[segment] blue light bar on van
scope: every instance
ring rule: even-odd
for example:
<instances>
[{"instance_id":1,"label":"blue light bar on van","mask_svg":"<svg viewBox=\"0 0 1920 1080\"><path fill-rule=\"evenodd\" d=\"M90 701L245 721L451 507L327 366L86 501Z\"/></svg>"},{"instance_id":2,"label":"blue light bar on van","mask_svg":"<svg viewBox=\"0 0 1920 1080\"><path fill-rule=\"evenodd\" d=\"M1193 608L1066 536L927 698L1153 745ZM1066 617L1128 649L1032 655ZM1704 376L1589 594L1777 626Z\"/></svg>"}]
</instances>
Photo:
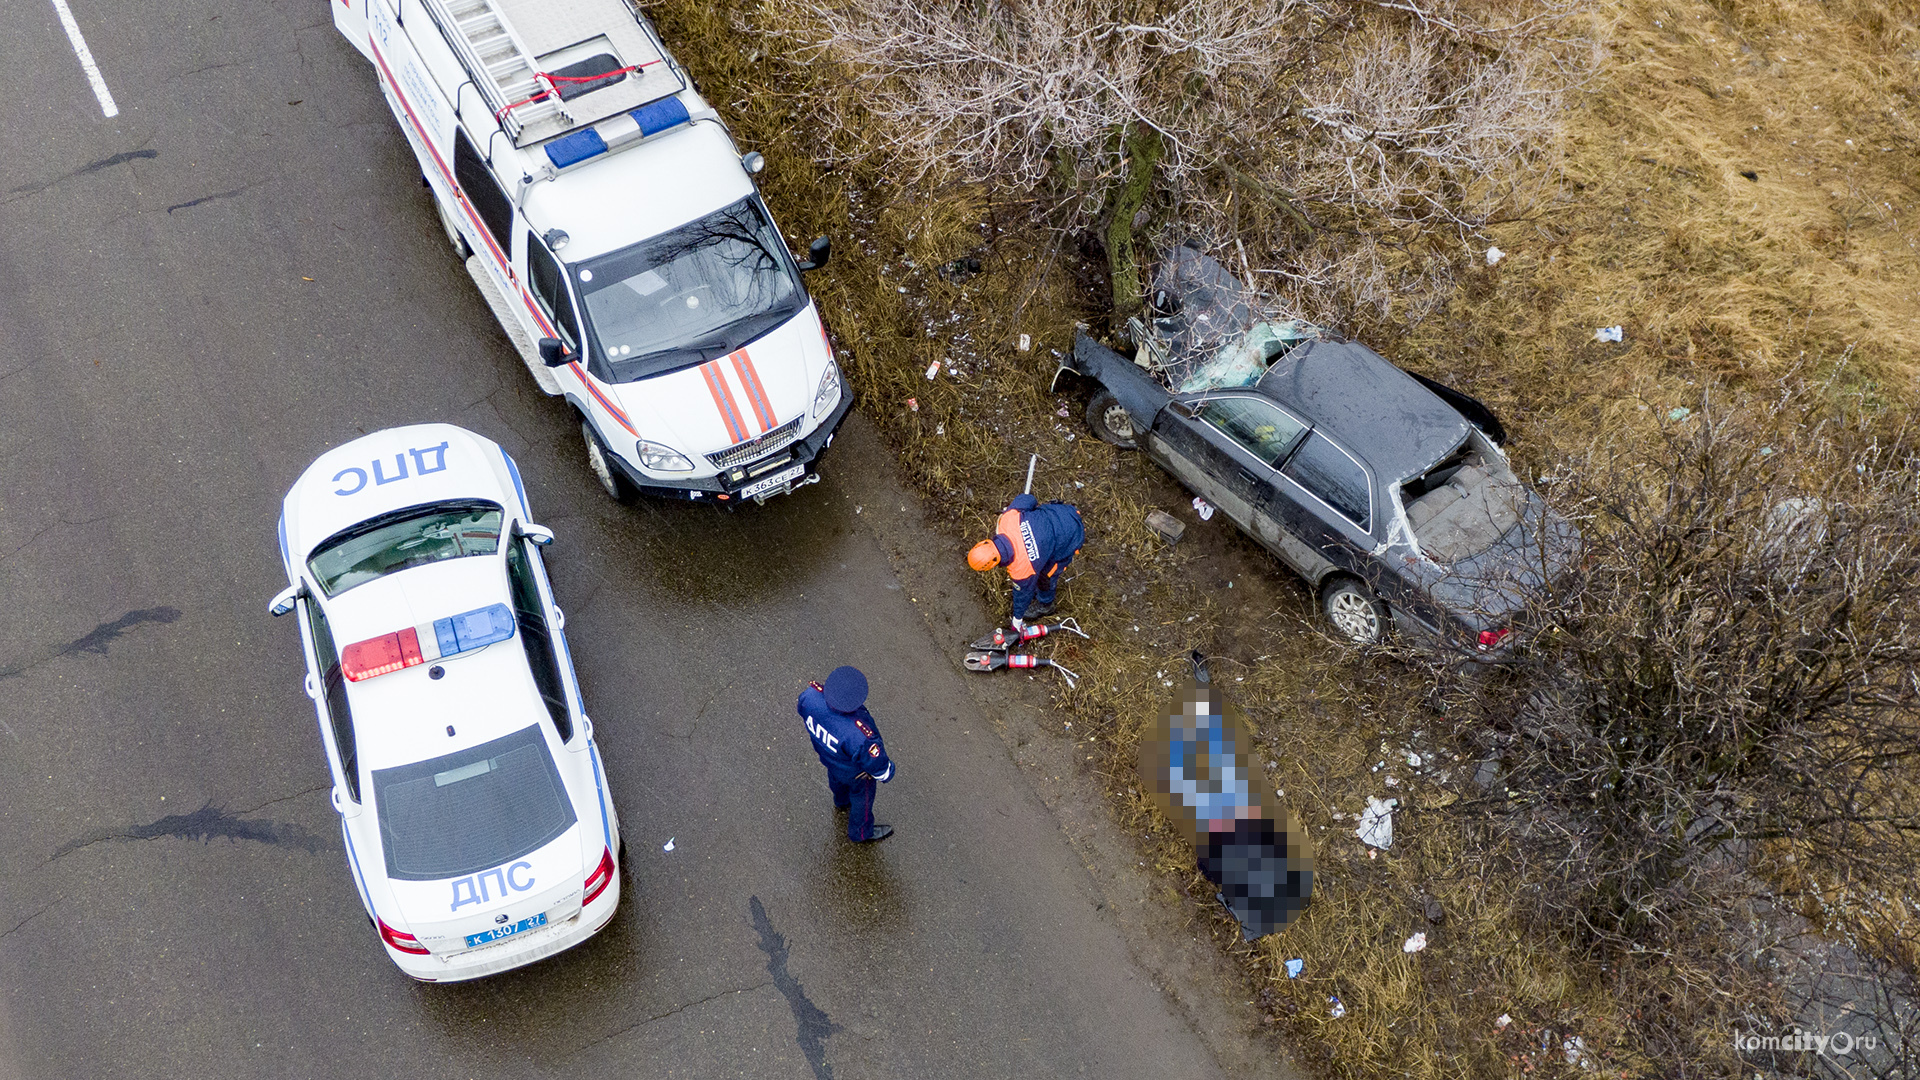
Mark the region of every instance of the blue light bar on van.
<instances>
[{"instance_id":1,"label":"blue light bar on van","mask_svg":"<svg viewBox=\"0 0 1920 1080\"><path fill-rule=\"evenodd\" d=\"M564 169L630 143L665 131L690 121L690 115L684 103L676 96L661 99L547 143L543 149L556 169Z\"/></svg>"}]
</instances>

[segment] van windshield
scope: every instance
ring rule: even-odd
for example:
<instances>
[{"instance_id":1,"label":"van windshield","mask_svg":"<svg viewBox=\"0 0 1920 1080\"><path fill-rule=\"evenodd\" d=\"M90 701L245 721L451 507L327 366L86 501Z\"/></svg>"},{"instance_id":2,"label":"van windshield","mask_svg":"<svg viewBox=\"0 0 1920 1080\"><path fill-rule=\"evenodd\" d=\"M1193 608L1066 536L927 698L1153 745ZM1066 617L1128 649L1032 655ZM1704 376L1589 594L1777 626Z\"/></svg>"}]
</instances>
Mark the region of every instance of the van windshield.
<instances>
[{"instance_id":1,"label":"van windshield","mask_svg":"<svg viewBox=\"0 0 1920 1080\"><path fill-rule=\"evenodd\" d=\"M757 198L750 196L700 220L622 250L569 268L587 311L588 332L599 355L606 358L613 382L628 382L727 355L778 326L800 310L805 298L783 241Z\"/></svg>"}]
</instances>

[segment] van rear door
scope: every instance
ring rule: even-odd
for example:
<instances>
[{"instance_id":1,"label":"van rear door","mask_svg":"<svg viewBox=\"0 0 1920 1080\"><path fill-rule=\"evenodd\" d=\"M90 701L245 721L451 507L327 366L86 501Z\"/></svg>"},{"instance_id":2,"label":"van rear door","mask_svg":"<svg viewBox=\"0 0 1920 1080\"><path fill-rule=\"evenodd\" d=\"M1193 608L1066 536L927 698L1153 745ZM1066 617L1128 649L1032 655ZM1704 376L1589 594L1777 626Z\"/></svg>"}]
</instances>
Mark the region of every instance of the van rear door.
<instances>
[{"instance_id":1,"label":"van rear door","mask_svg":"<svg viewBox=\"0 0 1920 1080\"><path fill-rule=\"evenodd\" d=\"M368 37L369 31L366 6L376 0L332 0L331 4L334 24L341 34L370 62L373 58Z\"/></svg>"}]
</instances>

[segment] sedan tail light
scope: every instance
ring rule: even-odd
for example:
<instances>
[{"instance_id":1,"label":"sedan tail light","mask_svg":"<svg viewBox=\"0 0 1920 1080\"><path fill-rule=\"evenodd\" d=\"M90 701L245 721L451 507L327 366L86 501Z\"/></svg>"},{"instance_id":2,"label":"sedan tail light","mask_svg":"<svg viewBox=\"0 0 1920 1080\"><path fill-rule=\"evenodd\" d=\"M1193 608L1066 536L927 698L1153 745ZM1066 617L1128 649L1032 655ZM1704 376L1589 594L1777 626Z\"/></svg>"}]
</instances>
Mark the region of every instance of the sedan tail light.
<instances>
[{"instance_id":1,"label":"sedan tail light","mask_svg":"<svg viewBox=\"0 0 1920 1080\"><path fill-rule=\"evenodd\" d=\"M430 950L421 944L417 938L412 935L397 930L391 927L382 920L377 920L377 927L381 937L388 945L401 952L417 955L427 955Z\"/></svg>"},{"instance_id":2,"label":"sedan tail light","mask_svg":"<svg viewBox=\"0 0 1920 1080\"><path fill-rule=\"evenodd\" d=\"M1498 645L1512 633L1510 629L1503 628L1495 630L1482 630L1478 636L1478 643L1481 651L1485 651Z\"/></svg>"},{"instance_id":3,"label":"sedan tail light","mask_svg":"<svg viewBox=\"0 0 1920 1080\"><path fill-rule=\"evenodd\" d=\"M616 871L616 866L611 849L603 849L603 856L596 868L585 878L584 889L583 906L591 903L599 897L613 881Z\"/></svg>"}]
</instances>

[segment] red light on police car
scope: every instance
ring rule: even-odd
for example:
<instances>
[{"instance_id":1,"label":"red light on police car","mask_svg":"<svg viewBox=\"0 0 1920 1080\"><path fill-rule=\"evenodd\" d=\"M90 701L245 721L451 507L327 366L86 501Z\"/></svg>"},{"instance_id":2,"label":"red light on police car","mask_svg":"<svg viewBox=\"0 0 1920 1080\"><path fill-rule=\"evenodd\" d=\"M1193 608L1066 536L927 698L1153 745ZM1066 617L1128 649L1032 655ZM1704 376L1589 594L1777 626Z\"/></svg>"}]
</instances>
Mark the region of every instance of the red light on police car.
<instances>
[{"instance_id":1,"label":"red light on police car","mask_svg":"<svg viewBox=\"0 0 1920 1080\"><path fill-rule=\"evenodd\" d=\"M590 904L606 890L612 882L616 871L616 866L611 849L603 849L603 857L593 872L585 878L583 905Z\"/></svg>"},{"instance_id":2,"label":"red light on police car","mask_svg":"<svg viewBox=\"0 0 1920 1080\"><path fill-rule=\"evenodd\" d=\"M350 644L343 649L341 656L343 674L347 680L357 682L404 668L418 665L423 662L417 631L412 627L398 632Z\"/></svg>"},{"instance_id":3,"label":"red light on police car","mask_svg":"<svg viewBox=\"0 0 1920 1080\"><path fill-rule=\"evenodd\" d=\"M382 920L376 920L378 930L382 938L388 945L401 952L416 955L425 955L431 951L421 944L415 936L397 930L391 927Z\"/></svg>"},{"instance_id":4,"label":"red light on police car","mask_svg":"<svg viewBox=\"0 0 1920 1080\"><path fill-rule=\"evenodd\" d=\"M1482 652L1498 645L1511 634L1511 630L1503 628L1495 630L1482 630L1478 636L1478 644Z\"/></svg>"}]
</instances>

